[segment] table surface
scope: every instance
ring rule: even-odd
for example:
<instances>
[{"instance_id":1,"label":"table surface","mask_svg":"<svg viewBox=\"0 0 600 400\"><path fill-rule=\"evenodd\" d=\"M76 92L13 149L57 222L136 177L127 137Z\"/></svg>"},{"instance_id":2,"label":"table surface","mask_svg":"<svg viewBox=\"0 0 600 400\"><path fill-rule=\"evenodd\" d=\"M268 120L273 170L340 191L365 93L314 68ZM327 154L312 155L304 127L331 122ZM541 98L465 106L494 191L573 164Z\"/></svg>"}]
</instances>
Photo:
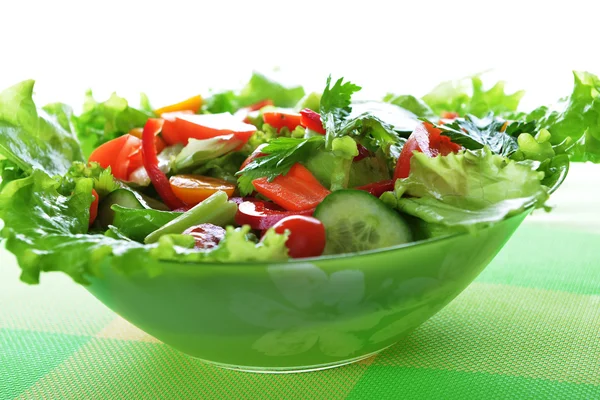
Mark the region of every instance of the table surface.
<instances>
[{"instance_id":1,"label":"table surface","mask_svg":"<svg viewBox=\"0 0 600 400\"><path fill-rule=\"evenodd\" d=\"M552 213L537 212L526 221L498 256L473 284L448 306L408 337L379 355L349 366L313 373L274 375L240 373L215 368L184 356L134 327L110 311L82 288L61 274L47 274L39 286L28 286L17 280L19 272L12 258L5 253L0 253L0 399L32 399L277 398L402 398L406 399L451 398L554 398L583 399L600 398L600 176L600 166L575 165L565 184L553 198L556 208Z\"/></svg>"}]
</instances>

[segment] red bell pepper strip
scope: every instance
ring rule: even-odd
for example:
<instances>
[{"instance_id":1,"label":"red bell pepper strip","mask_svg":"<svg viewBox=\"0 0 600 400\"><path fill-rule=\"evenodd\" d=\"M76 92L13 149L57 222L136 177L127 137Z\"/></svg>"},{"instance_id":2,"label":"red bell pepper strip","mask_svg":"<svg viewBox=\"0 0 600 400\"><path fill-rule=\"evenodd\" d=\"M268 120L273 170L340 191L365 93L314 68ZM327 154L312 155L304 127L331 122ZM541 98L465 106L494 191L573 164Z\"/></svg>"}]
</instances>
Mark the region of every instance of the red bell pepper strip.
<instances>
[{"instance_id":1,"label":"red bell pepper strip","mask_svg":"<svg viewBox=\"0 0 600 400\"><path fill-rule=\"evenodd\" d=\"M159 133L162 128L164 121L161 119L150 118L146 123L143 130L142 139L142 156L145 169L154 187L161 198L170 209L174 210L186 207L184 203L174 195L167 176L160 170L156 150L154 137Z\"/></svg>"},{"instance_id":2,"label":"red bell pepper strip","mask_svg":"<svg viewBox=\"0 0 600 400\"><path fill-rule=\"evenodd\" d=\"M355 189L366 191L377 197L379 197L385 192L394 190L394 186L395 180L386 180L384 181L376 182L361 186Z\"/></svg>"},{"instance_id":3,"label":"red bell pepper strip","mask_svg":"<svg viewBox=\"0 0 600 400\"><path fill-rule=\"evenodd\" d=\"M279 131L284 127L286 127L292 132L296 127L300 125L301 119L301 115L299 114L282 112L280 111L269 111L263 113L263 118L265 123L270 125Z\"/></svg>"},{"instance_id":4,"label":"red bell pepper strip","mask_svg":"<svg viewBox=\"0 0 600 400\"><path fill-rule=\"evenodd\" d=\"M287 174L278 176L270 182L265 178L259 178L252 181L253 185L258 193L266 197L285 209L292 211L301 211L313 209L331 192L323 187L310 171L300 164L296 162L291 168Z\"/></svg>"},{"instance_id":5,"label":"red bell pepper strip","mask_svg":"<svg viewBox=\"0 0 600 400\"><path fill-rule=\"evenodd\" d=\"M306 108L300 111L301 119L300 125L311 130L324 135L326 131L323 127L320 114L313 111L310 109Z\"/></svg>"},{"instance_id":6,"label":"red bell pepper strip","mask_svg":"<svg viewBox=\"0 0 600 400\"><path fill-rule=\"evenodd\" d=\"M284 218L295 215L312 216L315 209L311 209L302 211L285 211L274 203L256 200L258 201L242 201L238 206L238 210L235 217L235 222L239 225L249 225L252 229L259 230L264 230L268 229Z\"/></svg>"}]
</instances>

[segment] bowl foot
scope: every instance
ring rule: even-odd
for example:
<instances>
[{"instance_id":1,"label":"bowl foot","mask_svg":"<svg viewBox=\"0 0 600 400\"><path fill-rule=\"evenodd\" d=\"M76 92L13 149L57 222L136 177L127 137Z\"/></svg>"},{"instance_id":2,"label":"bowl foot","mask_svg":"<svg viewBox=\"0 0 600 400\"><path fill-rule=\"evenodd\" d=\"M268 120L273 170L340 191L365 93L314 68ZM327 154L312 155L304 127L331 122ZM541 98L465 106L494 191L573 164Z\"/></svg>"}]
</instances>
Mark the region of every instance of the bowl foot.
<instances>
[{"instance_id":1,"label":"bowl foot","mask_svg":"<svg viewBox=\"0 0 600 400\"><path fill-rule=\"evenodd\" d=\"M381 352L394 345L393 344L377 351L364 355L350 359L332 363L305 366L283 367L266 367L244 366L239 366L220 363L198 358L197 359L205 363L221 368L235 371L253 373L274 374L297 373L310 372L317 371L339 367L363 360L373 356Z\"/></svg>"}]
</instances>

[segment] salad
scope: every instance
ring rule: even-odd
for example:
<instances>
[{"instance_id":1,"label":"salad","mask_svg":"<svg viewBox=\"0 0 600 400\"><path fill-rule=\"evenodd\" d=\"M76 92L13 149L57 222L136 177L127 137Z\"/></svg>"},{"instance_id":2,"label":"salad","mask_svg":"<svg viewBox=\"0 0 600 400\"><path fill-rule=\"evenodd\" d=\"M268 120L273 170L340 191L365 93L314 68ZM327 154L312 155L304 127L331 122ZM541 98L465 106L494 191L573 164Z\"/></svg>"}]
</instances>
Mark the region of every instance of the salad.
<instances>
[{"instance_id":1,"label":"salad","mask_svg":"<svg viewBox=\"0 0 600 400\"><path fill-rule=\"evenodd\" d=\"M256 72L244 88L195 97L155 109L144 94L139 109L114 93L106 102L98 102L88 91L82 113L75 115L70 107L58 102L38 108L33 99L34 80L23 81L0 93L0 233L6 248L16 256L25 282L38 284L41 271L63 271L82 284L105 263L124 273L159 274L165 261L193 263L272 261L370 251L463 232L475 232L526 210L542 207L565 177L570 161L600 162L600 79L588 72L574 72L574 91L553 106L542 106L528 113L517 110L523 92L507 94L501 81L486 91L479 76L462 81L443 83L423 97L389 94L377 101L352 99L360 87L343 79L327 79L323 93L306 93L301 86L288 87Z\"/></svg>"}]
</instances>

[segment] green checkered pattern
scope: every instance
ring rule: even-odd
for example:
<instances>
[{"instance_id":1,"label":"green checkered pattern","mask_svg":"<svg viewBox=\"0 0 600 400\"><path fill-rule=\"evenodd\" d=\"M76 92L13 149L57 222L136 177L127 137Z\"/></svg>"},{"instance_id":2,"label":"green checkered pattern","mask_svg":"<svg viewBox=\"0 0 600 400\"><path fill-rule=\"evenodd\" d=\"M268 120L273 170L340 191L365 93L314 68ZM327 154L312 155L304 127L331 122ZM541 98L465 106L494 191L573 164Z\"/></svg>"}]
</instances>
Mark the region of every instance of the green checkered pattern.
<instances>
[{"instance_id":1,"label":"green checkered pattern","mask_svg":"<svg viewBox=\"0 0 600 400\"><path fill-rule=\"evenodd\" d=\"M600 399L600 210L600 168L577 169L558 195L559 207L551 214L538 213L527 220L499 255L474 283L454 301L411 335L377 356L349 366L313 373L270 375L233 372L206 365L171 349L119 318L79 286L60 274L47 274L39 286L28 286L18 281L18 268L6 253L0 254L0 399L284 399L288 398L361 399L366 398L421 399Z\"/></svg>"}]
</instances>

